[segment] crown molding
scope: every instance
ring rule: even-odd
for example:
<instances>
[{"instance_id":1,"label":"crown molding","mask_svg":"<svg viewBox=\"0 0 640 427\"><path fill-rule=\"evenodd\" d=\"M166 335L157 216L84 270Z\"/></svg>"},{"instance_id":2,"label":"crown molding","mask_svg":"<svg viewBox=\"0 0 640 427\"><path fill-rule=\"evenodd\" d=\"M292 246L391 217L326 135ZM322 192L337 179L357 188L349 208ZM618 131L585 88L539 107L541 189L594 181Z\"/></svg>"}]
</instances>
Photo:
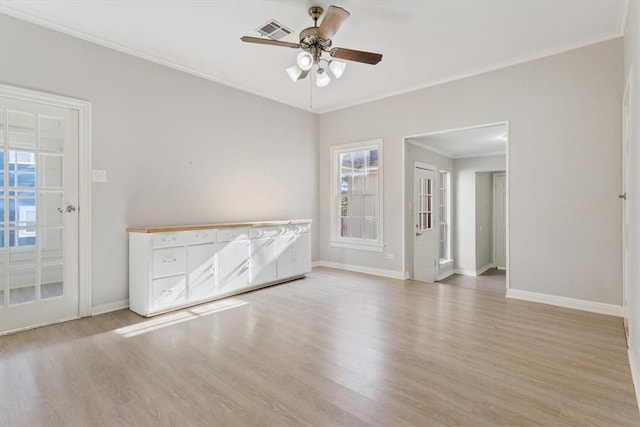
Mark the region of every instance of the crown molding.
<instances>
[{"instance_id":1,"label":"crown molding","mask_svg":"<svg viewBox=\"0 0 640 427\"><path fill-rule=\"evenodd\" d=\"M176 62L160 57L114 42L59 24L35 16L0 4L0 13L40 26L95 44L108 48L164 66L204 79L229 87L303 110L318 114L317 110L274 96L210 74L202 72Z\"/></svg>"},{"instance_id":2,"label":"crown molding","mask_svg":"<svg viewBox=\"0 0 640 427\"><path fill-rule=\"evenodd\" d=\"M337 104L331 107L324 109L319 109L317 114L324 114L384 99L417 91L431 87L464 79L503 69L540 59L556 55L584 47L615 39L623 36L619 28L616 31L580 41L566 44L553 48L522 56L514 60L500 62L496 64L484 67L477 68L468 72L462 73L409 88L391 92L378 96L357 100L351 103Z\"/></svg>"}]
</instances>

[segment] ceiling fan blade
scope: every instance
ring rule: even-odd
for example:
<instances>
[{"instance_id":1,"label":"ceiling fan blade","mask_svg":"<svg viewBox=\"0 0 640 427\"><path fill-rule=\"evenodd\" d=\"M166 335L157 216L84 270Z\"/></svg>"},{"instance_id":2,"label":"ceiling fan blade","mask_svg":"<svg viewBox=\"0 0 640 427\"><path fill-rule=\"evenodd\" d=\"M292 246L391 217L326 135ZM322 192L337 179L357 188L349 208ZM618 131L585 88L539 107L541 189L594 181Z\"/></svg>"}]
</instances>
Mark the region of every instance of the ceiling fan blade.
<instances>
[{"instance_id":1,"label":"ceiling fan blade","mask_svg":"<svg viewBox=\"0 0 640 427\"><path fill-rule=\"evenodd\" d=\"M373 65L378 64L381 60L383 55L378 53L374 53L342 48L334 48L330 50L330 55L336 58L365 63Z\"/></svg>"},{"instance_id":2,"label":"ceiling fan blade","mask_svg":"<svg viewBox=\"0 0 640 427\"><path fill-rule=\"evenodd\" d=\"M334 6L330 6L326 13L320 26L318 29L318 35L321 39L328 40L332 38L339 29L343 23L350 15L350 13L344 9L340 7Z\"/></svg>"},{"instance_id":3,"label":"ceiling fan blade","mask_svg":"<svg viewBox=\"0 0 640 427\"><path fill-rule=\"evenodd\" d=\"M299 48L300 46L299 44L275 40L264 38L245 36L241 37L241 39L244 42L271 45L284 47L295 48Z\"/></svg>"}]
</instances>

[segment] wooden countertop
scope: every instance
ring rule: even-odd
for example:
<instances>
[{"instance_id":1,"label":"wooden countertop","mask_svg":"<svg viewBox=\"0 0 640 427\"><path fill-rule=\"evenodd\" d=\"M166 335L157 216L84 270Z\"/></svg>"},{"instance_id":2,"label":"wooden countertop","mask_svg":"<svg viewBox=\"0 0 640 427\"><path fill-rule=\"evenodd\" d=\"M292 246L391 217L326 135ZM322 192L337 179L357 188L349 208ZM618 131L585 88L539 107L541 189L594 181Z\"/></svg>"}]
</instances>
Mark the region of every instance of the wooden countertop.
<instances>
[{"instance_id":1,"label":"wooden countertop","mask_svg":"<svg viewBox=\"0 0 640 427\"><path fill-rule=\"evenodd\" d=\"M302 219L300 220L288 220L266 221L241 222L194 225L170 226L142 227L130 227L126 229L127 232L136 233L160 233L186 231L212 229L246 227L257 227L283 225L305 224L313 221L309 219Z\"/></svg>"}]
</instances>

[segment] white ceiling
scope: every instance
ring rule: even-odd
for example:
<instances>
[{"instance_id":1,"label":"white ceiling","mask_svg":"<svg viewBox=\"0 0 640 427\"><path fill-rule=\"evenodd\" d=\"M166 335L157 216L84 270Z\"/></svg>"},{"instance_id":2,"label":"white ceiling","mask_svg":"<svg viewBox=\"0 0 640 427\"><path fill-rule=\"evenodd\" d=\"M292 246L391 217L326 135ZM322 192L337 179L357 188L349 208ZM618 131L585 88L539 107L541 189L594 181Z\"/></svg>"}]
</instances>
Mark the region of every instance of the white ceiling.
<instances>
[{"instance_id":1,"label":"white ceiling","mask_svg":"<svg viewBox=\"0 0 640 427\"><path fill-rule=\"evenodd\" d=\"M2 0L0 12L56 29L104 45L298 107L321 113L513 64L619 36L627 4L624 0L519 1L509 0L445 1L325 0L161 1L148 0L126 1L24 1ZM333 39L333 46L383 53L382 62L375 66L350 62L343 77L325 88L310 87L310 78L293 84L284 70L295 62L297 50L271 46L241 43L240 36L259 36L254 30L272 18L295 31L283 41L298 42L297 33L313 23L307 12L308 6L317 5L327 8L332 4L344 7L352 14Z\"/></svg>"},{"instance_id":2,"label":"white ceiling","mask_svg":"<svg viewBox=\"0 0 640 427\"><path fill-rule=\"evenodd\" d=\"M506 148L507 128L506 124L498 124L479 127L450 131L418 137L408 138L409 141L451 158L460 158L504 154L506 153Z\"/></svg>"}]
</instances>

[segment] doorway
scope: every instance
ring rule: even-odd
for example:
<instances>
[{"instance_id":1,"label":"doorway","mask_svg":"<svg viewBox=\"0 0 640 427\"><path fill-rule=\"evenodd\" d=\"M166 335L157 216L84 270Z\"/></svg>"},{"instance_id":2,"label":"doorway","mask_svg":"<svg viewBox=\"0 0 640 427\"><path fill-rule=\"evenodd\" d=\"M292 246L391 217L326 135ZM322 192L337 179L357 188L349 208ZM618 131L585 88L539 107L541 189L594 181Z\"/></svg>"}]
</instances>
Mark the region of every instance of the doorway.
<instances>
[{"instance_id":1,"label":"doorway","mask_svg":"<svg viewBox=\"0 0 640 427\"><path fill-rule=\"evenodd\" d=\"M508 287L509 265L508 236L509 227L508 210L508 141L509 129L508 122L499 122L405 137L404 156L404 263L406 276L418 281L442 281L454 274L477 277L499 264L501 271L490 271L492 281L502 282L503 293ZM432 219L435 231L433 252L424 252L418 244L422 236L415 231L421 227L418 213L422 211L418 201L419 187L416 181L415 162L421 162L435 174L434 182ZM493 180L496 173L503 174L497 177L502 193L501 197L494 196ZM502 208L502 217L494 218L493 214L495 202ZM500 222L501 226L493 227L495 221ZM503 242L496 241L500 236ZM447 182L443 186L439 181ZM480 197L483 203L477 203Z\"/></svg>"},{"instance_id":2,"label":"doorway","mask_svg":"<svg viewBox=\"0 0 640 427\"><path fill-rule=\"evenodd\" d=\"M87 170L81 162L80 142L87 139L81 125L88 110L55 104L57 99L63 105L66 99L2 85L0 98L0 334L7 333L72 319L89 314L87 281L84 287L80 287L81 272L88 270L80 268L80 254L88 242L80 239L81 221L79 206L81 199L80 175ZM90 206L86 205L85 217L90 214Z\"/></svg>"},{"instance_id":3,"label":"doorway","mask_svg":"<svg viewBox=\"0 0 640 427\"><path fill-rule=\"evenodd\" d=\"M627 82L623 96L623 106L622 110L623 116L623 125L622 134L623 138L622 145L622 191L619 197L622 203L622 251L623 267L622 271L623 275L623 318L625 334L628 339L629 333L629 304L630 270L630 250L629 245L630 227L629 223L630 217L630 204L627 199L629 192L630 156L630 145L629 141L630 121L630 105L631 79L629 78Z\"/></svg>"}]
</instances>

